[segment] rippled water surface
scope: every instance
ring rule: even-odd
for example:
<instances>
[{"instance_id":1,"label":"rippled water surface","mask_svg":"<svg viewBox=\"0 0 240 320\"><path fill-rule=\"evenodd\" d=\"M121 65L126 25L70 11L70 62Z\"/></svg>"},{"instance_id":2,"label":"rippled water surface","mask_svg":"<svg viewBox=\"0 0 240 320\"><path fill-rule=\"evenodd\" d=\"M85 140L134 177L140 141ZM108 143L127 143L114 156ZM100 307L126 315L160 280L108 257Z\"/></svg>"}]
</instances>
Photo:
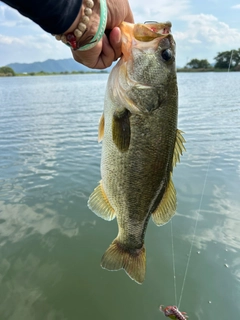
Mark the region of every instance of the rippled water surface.
<instances>
[{"instance_id":1,"label":"rippled water surface","mask_svg":"<svg viewBox=\"0 0 240 320\"><path fill-rule=\"evenodd\" d=\"M117 233L116 221L106 222L94 215L87 207L87 199L100 179L100 169L101 146L97 142L97 126L102 110L107 74L35 77L0 78L0 304L0 320L66 320L88 319L111 320L129 319L149 320L166 318L158 310L159 305L176 304L174 289L171 226L173 231L173 241L176 275L177 300L181 297L181 309L187 311L190 319L213 320L236 319L240 313L240 118L240 73L199 73L189 74L179 73L178 77L179 87L179 128L185 132L187 151L174 171L174 181L178 195L177 213L171 223L159 228L150 221L146 234L147 264L146 280L141 286L130 280L123 271L109 272L98 266L102 255Z\"/></svg>"}]
</instances>

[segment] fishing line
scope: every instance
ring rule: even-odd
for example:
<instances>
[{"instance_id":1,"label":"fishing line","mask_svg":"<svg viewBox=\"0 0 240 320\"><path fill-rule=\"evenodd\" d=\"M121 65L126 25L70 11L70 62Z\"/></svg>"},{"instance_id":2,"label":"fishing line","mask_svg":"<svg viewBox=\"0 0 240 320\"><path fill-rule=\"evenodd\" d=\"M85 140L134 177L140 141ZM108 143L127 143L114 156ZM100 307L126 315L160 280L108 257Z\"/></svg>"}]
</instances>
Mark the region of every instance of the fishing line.
<instances>
[{"instance_id":1,"label":"fishing line","mask_svg":"<svg viewBox=\"0 0 240 320\"><path fill-rule=\"evenodd\" d=\"M187 275L188 270L191 256L193 247L194 239L195 241L196 232L200 214L201 207L202 205L203 197L209 172L210 164L212 157L213 152L211 152L208 162L207 172L206 173L204 182L203 186L200 200L199 205L199 207L197 211L197 217L195 222L193 235L191 243L189 252L188 257L187 263L184 276L182 287L178 304L178 308L180 308L182 297Z\"/></svg>"},{"instance_id":2,"label":"fishing line","mask_svg":"<svg viewBox=\"0 0 240 320\"><path fill-rule=\"evenodd\" d=\"M170 222L171 229L171 233L172 247L172 255L173 271L174 285L175 301L176 306L177 304L177 291L176 276L175 260L174 247L173 231L172 223L172 219Z\"/></svg>"},{"instance_id":3,"label":"fishing line","mask_svg":"<svg viewBox=\"0 0 240 320\"><path fill-rule=\"evenodd\" d=\"M191 254L192 254L193 244L195 240L196 232L200 214L204 193L209 172L210 165L213 154L213 147L209 157L207 170L206 173L203 186L199 204L199 207L197 211L197 217L195 222L193 236L191 242L187 263L184 275L183 282L179 299L178 305L178 309L180 309L180 307L182 299L184 289L187 275L190 262ZM173 267L174 284L175 296L175 301L177 301L176 284L176 272L175 267L174 246L173 237L172 222L171 224L171 232L172 242L173 262L174 266ZM232 49L230 60L229 62L228 73L229 73L231 66L233 51ZM213 140L213 145L215 144L216 138L214 142Z\"/></svg>"}]
</instances>

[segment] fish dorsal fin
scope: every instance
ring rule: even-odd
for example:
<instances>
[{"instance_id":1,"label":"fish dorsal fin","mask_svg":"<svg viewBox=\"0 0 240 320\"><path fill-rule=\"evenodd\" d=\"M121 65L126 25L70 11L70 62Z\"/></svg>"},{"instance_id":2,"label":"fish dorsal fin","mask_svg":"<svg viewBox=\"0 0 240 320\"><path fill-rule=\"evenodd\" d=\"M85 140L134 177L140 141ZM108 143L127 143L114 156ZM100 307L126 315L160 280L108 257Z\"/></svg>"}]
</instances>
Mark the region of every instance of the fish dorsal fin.
<instances>
[{"instance_id":1,"label":"fish dorsal fin","mask_svg":"<svg viewBox=\"0 0 240 320\"><path fill-rule=\"evenodd\" d=\"M101 142L103 138L104 134L104 114L102 114L99 121L98 136L98 142Z\"/></svg>"},{"instance_id":2,"label":"fish dorsal fin","mask_svg":"<svg viewBox=\"0 0 240 320\"><path fill-rule=\"evenodd\" d=\"M114 219L115 217L115 212L110 203L103 189L102 183L100 180L100 184L95 188L93 192L90 196L88 202L88 207L98 216L104 219L110 221Z\"/></svg>"},{"instance_id":3,"label":"fish dorsal fin","mask_svg":"<svg viewBox=\"0 0 240 320\"><path fill-rule=\"evenodd\" d=\"M171 175L170 174L170 179L168 185L161 201L157 208L152 214L152 219L154 223L158 226L164 225L165 224L171 219L174 214L176 210L176 201L177 203L176 196L176 192L172 179Z\"/></svg>"},{"instance_id":4,"label":"fish dorsal fin","mask_svg":"<svg viewBox=\"0 0 240 320\"><path fill-rule=\"evenodd\" d=\"M124 152L128 150L130 143L131 134L130 121L130 112L126 109L122 110L124 111L119 112L115 112L113 117L112 124L112 132L113 140L119 151Z\"/></svg>"},{"instance_id":5,"label":"fish dorsal fin","mask_svg":"<svg viewBox=\"0 0 240 320\"><path fill-rule=\"evenodd\" d=\"M184 146L185 141L186 142L182 134L183 134L183 132L177 129L176 134L176 138L174 151L173 158L173 167L176 166L177 162L180 162L180 155L182 155L183 151L187 151L186 150Z\"/></svg>"}]
</instances>

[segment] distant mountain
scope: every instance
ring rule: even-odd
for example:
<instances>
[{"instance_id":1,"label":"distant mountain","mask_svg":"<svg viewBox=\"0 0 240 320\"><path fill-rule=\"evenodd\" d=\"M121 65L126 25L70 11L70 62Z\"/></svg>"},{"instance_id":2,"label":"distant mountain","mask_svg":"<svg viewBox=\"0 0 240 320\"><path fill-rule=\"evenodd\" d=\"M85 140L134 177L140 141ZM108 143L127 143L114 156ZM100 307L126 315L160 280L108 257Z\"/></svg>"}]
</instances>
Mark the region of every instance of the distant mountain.
<instances>
[{"instance_id":1,"label":"distant mountain","mask_svg":"<svg viewBox=\"0 0 240 320\"><path fill-rule=\"evenodd\" d=\"M64 72L80 71L85 72L92 71L92 70L77 62L72 58L68 58L70 59L65 59L57 60L49 59L43 62L25 63L12 63L8 65L7 66L11 68L16 72L14 73L21 73L40 72L42 71L50 73L55 72L57 73ZM107 69L105 70L107 71L111 71L111 67Z\"/></svg>"}]
</instances>

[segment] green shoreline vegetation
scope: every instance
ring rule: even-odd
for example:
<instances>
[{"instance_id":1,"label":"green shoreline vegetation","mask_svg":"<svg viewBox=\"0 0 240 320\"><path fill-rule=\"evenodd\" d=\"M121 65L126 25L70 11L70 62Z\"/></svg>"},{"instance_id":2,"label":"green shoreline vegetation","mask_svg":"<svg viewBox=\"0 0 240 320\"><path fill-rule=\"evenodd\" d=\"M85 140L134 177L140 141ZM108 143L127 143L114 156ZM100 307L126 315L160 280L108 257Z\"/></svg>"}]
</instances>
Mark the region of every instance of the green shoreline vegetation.
<instances>
[{"instance_id":1,"label":"green shoreline vegetation","mask_svg":"<svg viewBox=\"0 0 240 320\"><path fill-rule=\"evenodd\" d=\"M217 62L213 65L210 64L207 59L200 60L195 58L190 61L182 68L178 68L176 72L217 72L240 71L240 49L221 52L220 51L214 59ZM49 73L49 72L42 71L38 72L22 73L19 74L15 73L13 69L7 66L2 66L4 67L0 67L0 77L13 76L37 76L56 75L60 75L83 74L92 74L107 73L109 72L104 70L98 71L93 70L88 72L78 71L67 72L67 71L58 73L54 72Z\"/></svg>"},{"instance_id":2,"label":"green shoreline vegetation","mask_svg":"<svg viewBox=\"0 0 240 320\"><path fill-rule=\"evenodd\" d=\"M237 50L233 50L221 52L220 51L214 59L217 62L213 65L210 64L207 59L200 60L195 58L188 62L183 68L180 68L176 71L181 72L221 72L236 71L240 71L240 48Z\"/></svg>"},{"instance_id":3,"label":"green shoreline vegetation","mask_svg":"<svg viewBox=\"0 0 240 320\"><path fill-rule=\"evenodd\" d=\"M190 72L194 73L199 72L236 72L240 71L240 65L238 69L238 70L230 68L231 69L221 68L223 69L219 68L212 67L206 68L195 68L197 69L182 67L184 68L177 68L177 72Z\"/></svg>"},{"instance_id":4,"label":"green shoreline vegetation","mask_svg":"<svg viewBox=\"0 0 240 320\"><path fill-rule=\"evenodd\" d=\"M20 73L15 73L13 69L9 67L5 66L4 67L0 67L0 77L19 76L38 76L57 75L66 75L85 74L95 74L104 73L108 73L108 71L100 70L102 71L74 71L70 72L66 71L64 72L48 72L42 71L38 72Z\"/></svg>"}]
</instances>

